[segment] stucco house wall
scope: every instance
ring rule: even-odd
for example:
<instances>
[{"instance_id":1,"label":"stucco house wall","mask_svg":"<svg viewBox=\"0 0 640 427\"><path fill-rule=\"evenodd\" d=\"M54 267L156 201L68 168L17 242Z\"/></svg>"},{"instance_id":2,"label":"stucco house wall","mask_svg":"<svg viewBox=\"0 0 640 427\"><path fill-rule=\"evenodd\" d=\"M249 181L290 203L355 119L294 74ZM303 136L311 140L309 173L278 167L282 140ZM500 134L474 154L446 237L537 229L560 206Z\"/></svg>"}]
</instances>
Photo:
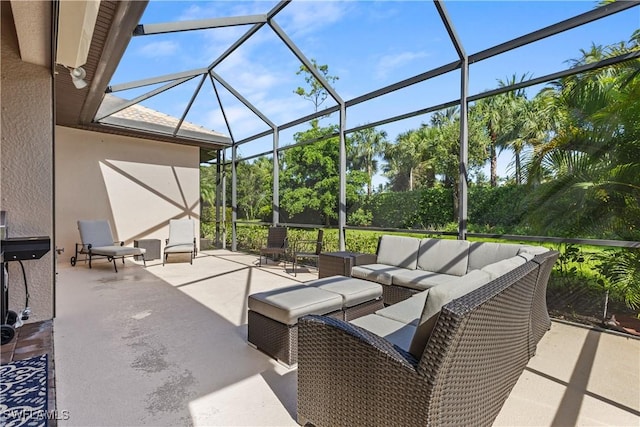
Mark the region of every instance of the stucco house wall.
<instances>
[{"instance_id":1,"label":"stucco house wall","mask_svg":"<svg viewBox=\"0 0 640 427\"><path fill-rule=\"evenodd\" d=\"M7 211L9 237L34 236L49 236L52 240L51 250L39 260L24 261L29 290L32 315L29 322L53 318L54 246L53 189L53 100L52 75L49 68L24 62L20 58L15 28L8 7L8 2L2 2L0 103L2 107L0 131L1 138L0 151L0 209ZM21 269L16 261L9 264L9 308L16 311L24 309L25 296Z\"/></svg>"},{"instance_id":2,"label":"stucco house wall","mask_svg":"<svg viewBox=\"0 0 640 427\"><path fill-rule=\"evenodd\" d=\"M55 183L56 189L55 208L57 245L65 249L58 262L69 262L74 253L75 243L81 242L76 222L81 219L107 219L110 223L115 239L131 246L135 240L152 238L161 240L162 248L169 233L168 224L170 219L193 218L196 223L196 238L199 233L200 196L199 191L199 148L108 134L104 134L57 126L56 133ZM85 268L82 263L76 268Z\"/></svg>"}]
</instances>

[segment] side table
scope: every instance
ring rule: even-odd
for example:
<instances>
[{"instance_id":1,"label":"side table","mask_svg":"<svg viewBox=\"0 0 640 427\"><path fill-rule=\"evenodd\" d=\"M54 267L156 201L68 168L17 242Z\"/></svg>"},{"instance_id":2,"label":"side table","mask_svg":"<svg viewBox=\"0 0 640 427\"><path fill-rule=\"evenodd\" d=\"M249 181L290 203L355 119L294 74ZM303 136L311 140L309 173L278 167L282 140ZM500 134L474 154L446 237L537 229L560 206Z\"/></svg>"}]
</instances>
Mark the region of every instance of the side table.
<instances>
[{"instance_id":1,"label":"side table","mask_svg":"<svg viewBox=\"0 0 640 427\"><path fill-rule=\"evenodd\" d=\"M319 255L318 267L319 269L319 278L322 278L337 275L351 277L351 270L352 266L375 263L377 257L373 254L368 254L346 251L338 251L336 252L326 252Z\"/></svg>"},{"instance_id":2,"label":"side table","mask_svg":"<svg viewBox=\"0 0 640 427\"><path fill-rule=\"evenodd\" d=\"M160 239L141 239L139 240L134 240L134 247L137 247L146 249L145 258L146 261L155 260L161 258L161 243ZM133 257L136 260L142 260L142 256L137 255Z\"/></svg>"}]
</instances>

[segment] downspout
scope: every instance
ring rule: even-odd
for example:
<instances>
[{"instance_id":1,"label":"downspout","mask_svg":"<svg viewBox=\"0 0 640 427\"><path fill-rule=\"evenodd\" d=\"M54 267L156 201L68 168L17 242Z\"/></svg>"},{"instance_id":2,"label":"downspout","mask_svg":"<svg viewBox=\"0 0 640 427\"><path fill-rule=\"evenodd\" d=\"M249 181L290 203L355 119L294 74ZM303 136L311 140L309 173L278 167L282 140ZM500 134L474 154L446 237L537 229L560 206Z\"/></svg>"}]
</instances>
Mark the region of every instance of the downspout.
<instances>
[{"instance_id":1,"label":"downspout","mask_svg":"<svg viewBox=\"0 0 640 427\"><path fill-rule=\"evenodd\" d=\"M56 131L56 116L57 112L56 107L55 74L57 49L59 10L60 5L58 0L51 2L51 24L52 28L51 35L51 88L52 146L52 204L52 220L51 241L54 247L52 275L52 318L56 318L57 294L56 288L57 284L57 257L61 255L65 248L58 248L56 244L56 217L55 213L56 209L55 161L56 157L55 141Z\"/></svg>"}]
</instances>

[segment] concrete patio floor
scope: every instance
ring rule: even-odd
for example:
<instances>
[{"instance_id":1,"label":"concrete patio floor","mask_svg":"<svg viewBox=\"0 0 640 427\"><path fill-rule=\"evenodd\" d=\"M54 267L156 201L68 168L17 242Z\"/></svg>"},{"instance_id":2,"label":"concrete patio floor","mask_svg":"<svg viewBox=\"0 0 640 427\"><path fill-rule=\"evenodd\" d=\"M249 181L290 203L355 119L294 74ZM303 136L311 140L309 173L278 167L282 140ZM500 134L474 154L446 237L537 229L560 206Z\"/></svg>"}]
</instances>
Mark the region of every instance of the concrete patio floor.
<instances>
[{"instance_id":1,"label":"concrete patio floor","mask_svg":"<svg viewBox=\"0 0 640 427\"><path fill-rule=\"evenodd\" d=\"M59 259L54 334L58 411L67 410L70 418L58 422L58 426L214 426L296 426L296 369L288 369L247 344L247 297L252 293L318 278L316 270L298 271L297 277L272 262L258 269L256 256L222 250L201 252L191 266L188 262L172 262L163 267L160 260L148 262L146 269L130 260L115 273L112 264L97 261L91 270L80 262L75 268ZM555 322L540 343L537 354L530 362L495 422L496 426L568 426L579 425L640 426L640 340Z\"/></svg>"}]
</instances>

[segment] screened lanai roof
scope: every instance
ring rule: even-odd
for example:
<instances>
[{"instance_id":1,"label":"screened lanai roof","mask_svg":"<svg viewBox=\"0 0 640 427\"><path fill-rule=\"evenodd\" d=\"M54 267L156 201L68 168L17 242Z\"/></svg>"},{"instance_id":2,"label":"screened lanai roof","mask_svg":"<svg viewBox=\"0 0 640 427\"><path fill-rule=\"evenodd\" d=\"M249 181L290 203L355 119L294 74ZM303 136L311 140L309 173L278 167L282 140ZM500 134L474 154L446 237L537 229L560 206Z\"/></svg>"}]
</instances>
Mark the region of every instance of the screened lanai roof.
<instances>
[{"instance_id":1,"label":"screened lanai roof","mask_svg":"<svg viewBox=\"0 0 640 427\"><path fill-rule=\"evenodd\" d=\"M341 125L345 132L365 126L386 126L390 135L416 125L435 110L459 104L462 96L472 102L498 86L497 81L513 74L528 76L522 87L534 87L562 74L567 68L565 61L590 43L605 44L618 42L622 33L628 37L638 26L638 1L617 2L599 7L597 2L475 2L453 1L381 2L291 1L185 2L125 2L101 1L87 63L88 88L76 91L67 79L57 78L59 124L195 145L214 150L235 144L244 158L271 152L277 134L279 148L293 143L293 133L302 129L313 116L329 124ZM315 73L329 94L325 102L317 106L293 92L299 87L305 87L304 74L296 73L302 64L313 70L312 60L329 66L329 75L339 79L330 81ZM151 122L121 119L132 116L138 105L174 118L162 128ZM498 7L508 19L494 20ZM342 124L338 112L343 105L347 114ZM465 94L460 91L464 79L468 88ZM468 60L468 74L460 72ZM124 100L117 103L106 93ZM203 131L194 133L192 125Z\"/></svg>"}]
</instances>

